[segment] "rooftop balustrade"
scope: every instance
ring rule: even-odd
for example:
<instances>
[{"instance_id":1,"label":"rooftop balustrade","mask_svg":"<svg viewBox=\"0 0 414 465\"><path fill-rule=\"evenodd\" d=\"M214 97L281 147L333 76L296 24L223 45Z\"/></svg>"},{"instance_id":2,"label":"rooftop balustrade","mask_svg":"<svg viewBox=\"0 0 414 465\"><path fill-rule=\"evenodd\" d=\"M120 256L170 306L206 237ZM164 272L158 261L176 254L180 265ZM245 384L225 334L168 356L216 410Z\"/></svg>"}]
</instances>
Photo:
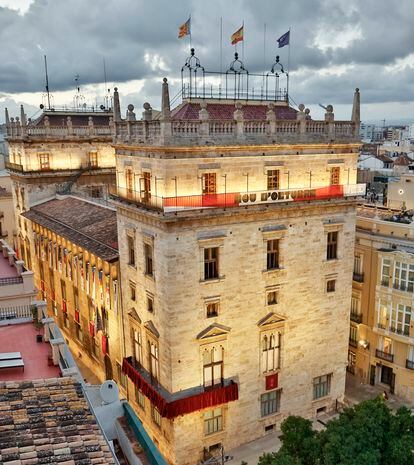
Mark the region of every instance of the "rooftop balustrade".
<instances>
[{"instance_id":1,"label":"rooftop balustrade","mask_svg":"<svg viewBox=\"0 0 414 465\"><path fill-rule=\"evenodd\" d=\"M179 120L165 121L161 120L117 121L114 125L115 141L120 144L181 145L239 145L243 144L250 145L284 143L295 143L347 142L353 142L357 140L354 123L349 121L317 121L305 119L301 120L218 120Z\"/></svg>"}]
</instances>

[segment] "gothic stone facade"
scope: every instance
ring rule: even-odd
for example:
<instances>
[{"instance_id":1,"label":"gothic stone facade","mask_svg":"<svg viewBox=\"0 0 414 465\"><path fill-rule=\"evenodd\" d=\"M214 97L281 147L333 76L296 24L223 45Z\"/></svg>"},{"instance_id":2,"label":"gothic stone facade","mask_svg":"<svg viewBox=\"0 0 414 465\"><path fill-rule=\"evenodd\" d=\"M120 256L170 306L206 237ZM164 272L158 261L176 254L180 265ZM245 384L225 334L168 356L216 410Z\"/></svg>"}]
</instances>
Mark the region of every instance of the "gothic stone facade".
<instances>
[{"instance_id":1,"label":"gothic stone facade","mask_svg":"<svg viewBox=\"0 0 414 465\"><path fill-rule=\"evenodd\" d=\"M278 428L285 417L293 413L310 417L322 410L331 410L344 396L355 223L355 199L339 196L290 202L282 192L289 187L308 189L310 180L313 188L355 183L358 144L348 142L341 144L238 145L215 147L145 147L121 145L116 149L119 193L118 224L127 356L132 354L138 376L128 384L129 396L146 428L170 463L194 465L203 456L203 452L222 444L227 450L262 436L268 431ZM209 408L196 408L182 415L159 414L160 405L141 378L152 380L152 388L169 402L194 392L208 393L232 381L238 385L238 398ZM279 202L268 197L263 204L249 203L249 196L237 198L241 205L224 208L215 194L216 208L185 208L206 196L185 197L202 189L219 193L279 191ZM136 201L135 192L127 183L136 178L144 190L139 193L143 202ZM150 198L153 205L145 204L156 188L159 199Z\"/></svg>"}]
</instances>

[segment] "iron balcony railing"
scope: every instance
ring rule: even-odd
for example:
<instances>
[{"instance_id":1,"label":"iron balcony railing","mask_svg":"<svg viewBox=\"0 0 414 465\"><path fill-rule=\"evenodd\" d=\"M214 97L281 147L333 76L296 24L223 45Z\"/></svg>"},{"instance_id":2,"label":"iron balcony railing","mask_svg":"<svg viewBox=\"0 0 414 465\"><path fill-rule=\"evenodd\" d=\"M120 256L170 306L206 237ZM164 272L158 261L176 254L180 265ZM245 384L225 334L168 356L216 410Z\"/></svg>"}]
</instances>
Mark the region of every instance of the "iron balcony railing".
<instances>
[{"instance_id":1,"label":"iron balcony railing","mask_svg":"<svg viewBox=\"0 0 414 465\"><path fill-rule=\"evenodd\" d=\"M353 347L357 348L358 346L358 341L354 339L350 338L349 339L349 345L351 345Z\"/></svg>"},{"instance_id":2,"label":"iron balcony railing","mask_svg":"<svg viewBox=\"0 0 414 465\"><path fill-rule=\"evenodd\" d=\"M393 363L394 359L394 355L390 353L382 351L383 350L376 349L376 357L392 363Z\"/></svg>"},{"instance_id":3,"label":"iron balcony railing","mask_svg":"<svg viewBox=\"0 0 414 465\"><path fill-rule=\"evenodd\" d=\"M363 283L364 279L364 275L363 273L353 272L353 280L360 283Z\"/></svg>"},{"instance_id":4,"label":"iron balcony railing","mask_svg":"<svg viewBox=\"0 0 414 465\"><path fill-rule=\"evenodd\" d=\"M323 187L307 188L283 189L271 191L235 192L230 192L211 194L199 194L182 196L162 197L147 191L139 191L119 186L109 186L109 195L114 199L135 204L144 208L157 210L165 212L173 211L216 208L225 208L285 202L306 202L363 196L365 193L365 184L357 184L355 185L331 185Z\"/></svg>"},{"instance_id":5,"label":"iron balcony railing","mask_svg":"<svg viewBox=\"0 0 414 465\"><path fill-rule=\"evenodd\" d=\"M409 328L397 328L393 326L390 326L390 331L400 335L409 336Z\"/></svg>"},{"instance_id":6,"label":"iron balcony railing","mask_svg":"<svg viewBox=\"0 0 414 465\"><path fill-rule=\"evenodd\" d=\"M389 287L390 280L388 279L390 278L385 278L381 280L381 285L385 287Z\"/></svg>"},{"instance_id":7,"label":"iron balcony railing","mask_svg":"<svg viewBox=\"0 0 414 465\"><path fill-rule=\"evenodd\" d=\"M414 290L414 283L411 283L397 282L398 281L394 282L393 287L394 289L412 293Z\"/></svg>"},{"instance_id":8,"label":"iron balcony railing","mask_svg":"<svg viewBox=\"0 0 414 465\"><path fill-rule=\"evenodd\" d=\"M410 360L407 359L406 362L406 368L412 370L414 370L414 361Z\"/></svg>"},{"instance_id":9,"label":"iron balcony railing","mask_svg":"<svg viewBox=\"0 0 414 465\"><path fill-rule=\"evenodd\" d=\"M351 321L352 321L358 324L362 323L362 315L361 313L351 312L350 317Z\"/></svg>"}]
</instances>

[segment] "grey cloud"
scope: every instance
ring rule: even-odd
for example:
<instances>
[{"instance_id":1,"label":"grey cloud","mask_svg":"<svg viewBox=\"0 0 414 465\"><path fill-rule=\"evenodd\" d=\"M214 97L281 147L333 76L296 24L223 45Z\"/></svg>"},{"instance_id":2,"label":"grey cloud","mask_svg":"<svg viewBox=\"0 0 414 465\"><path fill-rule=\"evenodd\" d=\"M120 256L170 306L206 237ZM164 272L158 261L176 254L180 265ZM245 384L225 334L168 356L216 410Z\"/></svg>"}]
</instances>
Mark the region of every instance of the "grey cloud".
<instances>
[{"instance_id":1,"label":"grey cloud","mask_svg":"<svg viewBox=\"0 0 414 465\"><path fill-rule=\"evenodd\" d=\"M311 102L350 103L354 87L361 87L364 102L382 102L414 100L412 87L413 69L409 68L394 76L387 73L384 66L414 53L414 30L411 25L414 9L413 0L259 0L212 0L207 3L201 0L181 0L177 2L169 0L56 0L35 0L25 15L0 7L0 92L10 94L22 92L40 91L44 88L43 65L43 53L47 53L48 58L51 90L66 90L74 87L74 75L79 73L83 84L103 82L102 60L105 56L109 81L117 82L122 93L122 83L134 79L145 79L145 85L140 93L123 96L123 102L135 104L139 115L143 101L158 102L161 77L177 78L189 50L188 39L177 40L178 27L192 13L192 40L202 64L208 69L218 70L220 51L220 17L223 17L223 64L224 70L233 58L234 49L230 44L230 35L245 21L245 65L251 71L263 71L263 23L267 24L266 69L270 67L278 53L282 62L287 66L287 48L276 49L276 39L290 27L292 28L291 66L292 76L292 94L297 101ZM321 50L313 44L321 32L333 40L346 29L360 29L362 37L352 41L344 48ZM354 68L340 76L321 76L315 72L320 68L354 63ZM145 60L145 54L160 56L169 71L153 70Z\"/></svg>"}]
</instances>

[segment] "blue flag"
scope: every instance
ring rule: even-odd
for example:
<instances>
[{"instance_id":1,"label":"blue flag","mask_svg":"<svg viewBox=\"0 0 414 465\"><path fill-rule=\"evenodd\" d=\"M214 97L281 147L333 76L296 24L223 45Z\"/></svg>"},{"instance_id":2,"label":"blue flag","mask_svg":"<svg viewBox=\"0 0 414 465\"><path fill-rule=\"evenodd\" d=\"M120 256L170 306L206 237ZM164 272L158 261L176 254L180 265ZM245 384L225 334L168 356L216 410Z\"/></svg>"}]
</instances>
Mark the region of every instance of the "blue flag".
<instances>
[{"instance_id":1,"label":"blue flag","mask_svg":"<svg viewBox=\"0 0 414 465\"><path fill-rule=\"evenodd\" d=\"M287 45L289 45L290 35L290 30L284 34L278 39L277 38L278 46L279 48L283 47Z\"/></svg>"}]
</instances>

